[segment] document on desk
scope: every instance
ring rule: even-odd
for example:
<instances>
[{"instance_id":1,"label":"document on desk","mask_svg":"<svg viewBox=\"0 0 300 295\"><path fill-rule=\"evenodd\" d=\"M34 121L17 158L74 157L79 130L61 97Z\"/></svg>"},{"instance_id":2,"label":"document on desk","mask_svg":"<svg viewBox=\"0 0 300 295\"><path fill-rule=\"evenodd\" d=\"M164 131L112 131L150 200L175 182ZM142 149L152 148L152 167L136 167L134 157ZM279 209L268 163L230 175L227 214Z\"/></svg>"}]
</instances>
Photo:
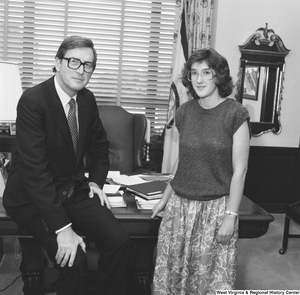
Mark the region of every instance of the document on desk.
<instances>
[{"instance_id":1,"label":"document on desk","mask_svg":"<svg viewBox=\"0 0 300 295\"><path fill-rule=\"evenodd\" d=\"M114 171L110 170L107 175L107 178L112 178L121 176L120 175L120 171Z\"/></svg>"},{"instance_id":2,"label":"document on desk","mask_svg":"<svg viewBox=\"0 0 300 295\"><path fill-rule=\"evenodd\" d=\"M113 177L112 180L116 183L121 185L122 186L127 186L137 184L143 183L147 182L147 181L139 177L134 175L130 176L126 175L121 175L118 177Z\"/></svg>"},{"instance_id":3,"label":"document on desk","mask_svg":"<svg viewBox=\"0 0 300 295\"><path fill-rule=\"evenodd\" d=\"M108 184L104 184L103 189L103 191L107 194L114 194L118 193L118 190L119 192L121 186L119 185Z\"/></svg>"}]
</instances>

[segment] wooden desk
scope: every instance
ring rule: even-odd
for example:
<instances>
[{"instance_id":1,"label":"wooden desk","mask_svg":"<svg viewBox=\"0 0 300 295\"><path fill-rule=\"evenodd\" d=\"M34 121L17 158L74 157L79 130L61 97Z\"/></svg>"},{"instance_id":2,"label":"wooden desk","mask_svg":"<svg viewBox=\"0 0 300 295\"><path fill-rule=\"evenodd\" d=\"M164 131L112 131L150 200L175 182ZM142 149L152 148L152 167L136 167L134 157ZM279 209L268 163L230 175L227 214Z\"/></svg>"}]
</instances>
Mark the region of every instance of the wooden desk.
<instances>
[{"instance_id":1,"label":"wooden desk","mask_svg":"<svg viewBox=\"0 0 300 295\"><path fill-rule=\"evenodd\" d=\"M153 251L156 244L159 226L161 219L157 218L151 219L151 210L138 210L134 199L128 192L124 196L128 208L113 208L112 211L126 231L129 233L133 243L131 265L133 276L132 282L138 281L137 274L143 274L144 277L152 273L153 269ZM22 272L22 278L24 282L24 294L30 294L34 293L34 288L40 288L42 278L42 274L38 270L43 268L44 259L42 248L28 233L25 229L20 229L10 218L6 213L3 207L1 197L0 199L0 260L1 258L1 248L2 244L1 237L18 237L20 241L22 249L23 262L27 261ZM257 238L263 235L268 231L269 225L274 219L270 214L246 197L244 196L242 200L240 208L239 229L239 238ZM14 137L0 133L0 152L12 152L14 148Z\"/></svg>"},{"instance_id":2,"label":"wooden desk","mask_svg":"<svg viewBox=\"0 0 300 295\"><path fill-rule=\"evenodd\" d=\"M125 193L124 198L127 203L127 208L113 208L112 211L124 228L130 234L133 244L132 249L132 258L130 271L131 273L130 278L133 283L140 280L137 276L149 278L153 271L153 253L157 240L158 231L161 219L157 218L151 219L151 210L138 210L134 198L129 193ZM41 284L42 274L36 270L43 268L44 259L43 256L43 251L40 245L34 241L25 229L20 229L10 218L4 210L1 199L0 204L0 237L18 237L21 242L23 261L29 261L22 273L22 277L24 282L24 294L31 294L31 288L35 288ZM239 229L239 238L257 238L263 235L268 231L269 223L274 220L273 216L244 196L242 200L240 208ZM133 285L132 288L130 292L134 289ZM35 286L32 282L36 282Z\"/></svg>"},{"instance_id":3,"label":"wooden desk","mask_svg":"<svg viewBox=\"0 0 300 295\"><path fill-rule=\"evenodd\" d=\"M133 238L141 238L152 239L157 237L159 225L161 220L160 218L151 219L151 210L143 210L137 209L134 198L129 193L125 193L124 197L127 203L127 208L112 208L112 211L124 228ZM239 238L257 238L263 235L268 231L269 223L273 221L274 217L245 196L244 195L240 206L239 227ZM5 211L2 204L2 199L0 202L0 237L14 236L17 237L30 237L26 230L19 228L10 218Z\"/></svg>"},{"instance_id":4,"label":"wooden desk","mask_svg":"<svg viewBox=\"0 0 300 295\"><path fill-rule=\"evenodd\" d=\"M151 212L147 210L138 210L133 198L127 195L125 197L128 204L128 208L112 208L115 215L120 221L126 230L134 237L148 237L148 238L156 236L160 222L160 218L152 219L150 218ZM240 208L239 231L239 238L256 238L263 235L267 232L270 222L274 220L273 216L272 216L258 205L251 201L251 200L244 196L242 200ZM22 236L24 233L17 228L17 227L6 214L2 206L2 201L0 207L0 235L15 236ZM6 134L0 133L0 152L12 152L14 149L14 137Z\"/></svg>"}]
</instances>

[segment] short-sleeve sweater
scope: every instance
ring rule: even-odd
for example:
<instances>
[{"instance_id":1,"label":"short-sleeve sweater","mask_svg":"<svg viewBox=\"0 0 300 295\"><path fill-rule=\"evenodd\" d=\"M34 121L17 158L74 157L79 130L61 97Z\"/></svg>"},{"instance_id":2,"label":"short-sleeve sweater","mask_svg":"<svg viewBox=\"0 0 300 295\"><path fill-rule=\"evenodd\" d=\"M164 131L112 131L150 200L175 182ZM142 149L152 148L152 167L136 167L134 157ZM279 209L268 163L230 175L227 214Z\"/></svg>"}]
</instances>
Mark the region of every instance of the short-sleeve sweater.
<instances>
[{"instance_id":1,"label":"short-sleeve sweater","mask_svg":"<svg viewBox=\"0 0 300 295\"><path fill-rule=\"evenodd\" d=\"M238 102L232 99L227 99L212 109L203 109L195 98L181 105L176 112L175 122L180 134L179 151L179 160L177 170L171 184L172 187L178 196L191 199L200 200L209 200L216 199L229 194L230 185L233 174L232 155L233 135L243 123L244 121L249 120L249 116L248 112L244 106Z\"/></svg>"}]
</instances>

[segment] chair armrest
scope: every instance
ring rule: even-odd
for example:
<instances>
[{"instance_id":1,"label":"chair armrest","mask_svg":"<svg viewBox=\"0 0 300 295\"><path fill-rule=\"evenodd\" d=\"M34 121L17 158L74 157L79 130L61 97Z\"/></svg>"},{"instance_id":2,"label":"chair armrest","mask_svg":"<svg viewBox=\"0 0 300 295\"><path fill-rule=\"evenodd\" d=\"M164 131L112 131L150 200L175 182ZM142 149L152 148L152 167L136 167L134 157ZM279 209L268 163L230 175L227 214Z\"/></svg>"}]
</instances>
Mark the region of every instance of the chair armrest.
<instances>
[{"instance_id":1,"label":"chair armrest","mask_svg":"<svg viewBox=\"0 0 300 295\"><path fill-rule=\"evenodd\" d=\"M144 115L140 114L134 114L134 139L133 141L134 155L136 155L133 159L133 169L134 171L142 167L143 148L143 144L145 136L146 129L147 123L146 118Z\"/></svg>"}]
</instances>

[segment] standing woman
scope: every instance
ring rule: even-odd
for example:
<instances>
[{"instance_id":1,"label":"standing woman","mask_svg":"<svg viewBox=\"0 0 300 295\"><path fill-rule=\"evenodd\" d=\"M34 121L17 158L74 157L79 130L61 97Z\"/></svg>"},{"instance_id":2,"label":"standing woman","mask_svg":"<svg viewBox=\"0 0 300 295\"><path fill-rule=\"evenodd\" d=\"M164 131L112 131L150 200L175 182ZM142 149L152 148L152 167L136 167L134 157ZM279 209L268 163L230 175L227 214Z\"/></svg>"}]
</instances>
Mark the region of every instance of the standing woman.
<instances>
[{"instance_id":1,"label":"standing woman","mask_svg":"<svg viewBox=\"0 0 300 295\"><path fill-rule=\"evenodd\" d=\"M174 176L167 187L160 202L153 209L152 217L165 208L164 216L160 228L157 249L157 255L154 279L154 295L194 295L211 294L216 290L233 289L236 275L236 265L238 230L238 212L243 192L248 160L250 136L249 121L249 115L246 109L237 101L226 97L232 93L233 85L227 60L213 49L201 49L192 54L185 65L182 74L182 82L193 99L181 105L177 110L175 120L180 135L179 148L179 155L172 172Z\"/></svg>"}]
</instances>

